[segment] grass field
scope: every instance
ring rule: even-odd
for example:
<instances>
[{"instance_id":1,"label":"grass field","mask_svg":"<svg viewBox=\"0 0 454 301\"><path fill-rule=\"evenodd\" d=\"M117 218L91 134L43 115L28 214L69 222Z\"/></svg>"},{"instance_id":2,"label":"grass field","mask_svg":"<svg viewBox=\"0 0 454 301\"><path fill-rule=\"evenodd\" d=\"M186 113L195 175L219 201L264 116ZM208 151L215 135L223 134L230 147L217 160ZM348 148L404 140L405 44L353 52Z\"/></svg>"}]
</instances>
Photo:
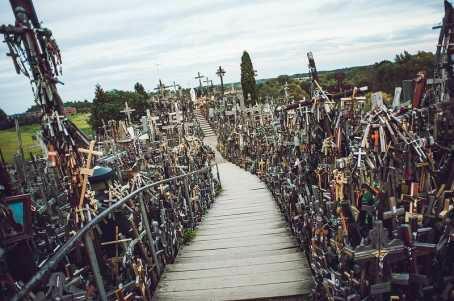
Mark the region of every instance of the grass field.
<instances>
[{"instance_id":1,"label":"grass field","mask_svg":"<svg viewBox=\"0 0 454 301\"><path fill-rule=\"evenodd\" d=\"M14 155L17 151L18 147L15 128L0 131L0 148L6 162L11 163L13 160ZM34 124L30 125L20 126L23 147L25 156L28 160L30 156L30 152L37 154L41 153L41 149L37 145L37 144L32 137L40 128L40 124ZM69 119L85 133L90 137L92 133L90 125L89 126L88 121L90 114L88 113L80 113L69 117Z\"/></svg>"}]
</instances>

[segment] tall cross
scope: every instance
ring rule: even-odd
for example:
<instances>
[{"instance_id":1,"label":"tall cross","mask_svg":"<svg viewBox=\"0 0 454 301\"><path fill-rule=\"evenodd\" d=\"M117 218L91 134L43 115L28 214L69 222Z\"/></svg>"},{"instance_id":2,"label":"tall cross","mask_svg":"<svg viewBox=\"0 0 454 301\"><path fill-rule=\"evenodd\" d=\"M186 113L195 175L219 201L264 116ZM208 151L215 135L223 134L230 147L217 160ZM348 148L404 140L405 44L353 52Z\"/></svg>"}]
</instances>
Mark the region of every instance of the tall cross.
<instances>
[{"instance_id":1,"label":"tall cross","mask_svg":"<svg viewBox=\"0 0 454 301\"><path fill-rule=\"evenodd\" d=\"M119 112L124 113L127 115L128 123L131 124L131 113L135 111L135 109L129 108L128 104L129 103L125 102L125 109Z\"/></svg>"},{"instance_id":2,"label":"tall cross","mask_svg":"<svg viewBox=\"0 0 454 301\"><path fill-rule=\"evenodd\" d=\"M199 87L201 91L202 88L202 78L204 78L204 76L198 72L197 76L194 78L199 80Z\"/></svg>"},{"instance_id":3,"label":"tall cross","mask_svg":"<svg viewBox=\"0 0 454 301\"><path fill-rule=\"evenodd\" d=\"M224 92L224 89L223 78L226 72L225 71L220 65L219 68L217 70L216 74L220 77L221 85L221 93L223 96Z\"/></svg>"},{"instance_id":4,"label":"tall cross","mask_svg":"<svg viewBox=\"0 0 454 301\"><path fill-rule=\"evenodd\" d=\"M87 188L88 181L88 177L92 175L93 175L93 170L91 167L91 163L93 156L93 155L98 156L102 156L102 152L95 151L94 149L95 145L95 142L96 141L92 140L89 145L89 149L78 148L78 152L80 153L87 154L86 163L85 162L85 167L81 168L80 169L80 174L82 175L83 179L81 189L79 204L78 209L81 214L82 221L84 218L82 211L84 201Z\"/></svg>"},{"instance_id":5,"label":"tall cross","mask_svg":"<svg viewBox=\"0 0 454 301\"><path fill-rule=\"evenodd\" d=\"M206 87L207 95L209 90L209 85L210 81L208 77L205 77L207 78L203 81L206 83Z\"/></svg>"}]
</instances>

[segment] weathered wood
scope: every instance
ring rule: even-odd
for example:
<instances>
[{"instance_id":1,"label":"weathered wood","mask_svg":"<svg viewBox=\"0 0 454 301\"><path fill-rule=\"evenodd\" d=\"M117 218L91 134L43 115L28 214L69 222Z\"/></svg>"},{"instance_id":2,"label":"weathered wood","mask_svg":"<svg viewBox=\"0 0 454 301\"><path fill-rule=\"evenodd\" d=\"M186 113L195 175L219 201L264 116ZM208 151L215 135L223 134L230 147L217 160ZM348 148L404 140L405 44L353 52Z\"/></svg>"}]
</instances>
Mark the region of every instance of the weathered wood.
<instances>
[{"instance_id":1,"label":"weathered wood","mask_svg":"<svg viewBox=\"0 0 454 301\"><path fill-rule=\"evenodd\" d=\"M155 294L155 300L240 300L262 298L286 298L290 296L308 297L312 284L312 277L306 258L299 249L270 193L258 178L229 163L219 164L222 183L224 190L208 213L197 230L197 235L190 245L183 248L174 264L168 265Z\"/></svg>"}]
</instances>

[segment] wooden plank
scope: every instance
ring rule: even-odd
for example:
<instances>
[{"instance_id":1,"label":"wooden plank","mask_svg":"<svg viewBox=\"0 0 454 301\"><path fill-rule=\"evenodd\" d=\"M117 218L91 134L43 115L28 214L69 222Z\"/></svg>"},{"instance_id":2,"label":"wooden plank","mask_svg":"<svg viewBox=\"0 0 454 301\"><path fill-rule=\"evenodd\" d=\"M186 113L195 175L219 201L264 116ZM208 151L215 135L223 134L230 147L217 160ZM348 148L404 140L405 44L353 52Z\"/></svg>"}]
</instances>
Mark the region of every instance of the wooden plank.
<instances>
[{"instance_id":1,"label":"wooden plank","mask_svg":"<svg viewBox=\"0 0 454 301\"><path fill-rule=\"evenodd\" d=\"M253 246L266 246L282 244L289 243L294 244L295 240L290 238L288 235L270 235L266 236L252 238L248 237L244 238L233 238L221 240L195 241L190 245L185 247L184 250L186 251L210 250L232 248L248 247Z\"/></svg>"},{"instance_id":2,"label":"wooden plank","mask_svg":"<svg viewBox=\"0 0 454 301\"><path fill-rule=\"evenodd\" d=\"M300 249L296 246L292 248L281 249L277 250L263 250L251 252L241 255L242 259L252 258L267 257L278 255L300 253ZM185 253L181 253L175 262L188 263L194 263L198 261L219 261L220 259L218 255L213 255L209 256L200 254L196 252L189 252ZM228 254L222 256L222 260L233 259L237 258L237 254Z\"/></svg>"},{"instance_id":3,"label":"wooden plank","mask_svg":"<svg viewBox=\"0 0 454 301\"><path fill-rule=\"evenodd\" d=\"M220 240L230 238L252 237L264 235L269 235L285 233L289 234L290 232L288 228L286 227L268 229L268 228L264 229L260 227L254 231L248 230L249 231L233 232L227 231L224 234L215 232L212 234L205 234L197 231L197 235L194 241L216 240Z\"/></svg>"},{"instance_id":4,"label":"wooden plank","mask_svg":"<svg viewBox=\"0 0 454 301\"><path fill-rule=\"evenodd\" d=\"M235 267L257 265L263 265L269 263L281 262L285 262L305 259L301 252L295 252L291 254L285 254L262 257L242 258L237 258L224 260L220 258L216 261L212 261L188 263L171 264L166 266L166 270L171 271L187 271L192 270L211 269L215 269L225 267Z\"/></svg>"},{"instance_id":5,"label":"wooden plank","mask_svg":"<svg viewBox=\"0 0 454 301\"><path fill-rule=\"evenodd\" d=\"M165 292L172 292L185 291L200 290L226 288L239 288L245 286L261 285L273 283L282 283L307 280L307 276L300 270L290 270L286 271L273 271L265 273L261 273L255 274L253 278L250 274L244 275L230 275L219 277L204 278L203 281L191 279L177 280L168 281L164 280L160 282L158 286L160 291Z\"/></svg>"},{"instance_id":6,"label":"wooden plank","mask_svg":"<svg viewBox=\"0 0 454 301\"><path fill-rule=\"evenodd\" d=\"M197 234L208 233L215 233L220 234L227 233L244 232L244 225L233 225L229 227L226 227L222 225L213 225L203 224L197 228ZM288 226L283 219L280 221L270 221L265 223L261 220L254 222L248 223L248 231L253 231L257 229L274 229Z\"/></svg>"},{"instance_id":7,"label":"wooden plank","mask_svg":"<svg viewBox=\"0 0 454 301\"><path fill-rule=\"evenodd\" d=\"M176 272L172 272L164 273L162 280L169 281L174 280L195 279L208 278L212 278L221 277L229 275L247 275L261 273L267 273L275 271L301 270L308 267L300 259L295 261L272 263L264 265L258 265L237 267L233 267L214 269L192 271Z\"/></svg>"},{"instance_id":8,"label":"wooden plank","mask_svg":"<svg viewBox=\"0 0 454 301\"><path fill-rule=\"evenodd\" d=\"M310 300L309 295L313 284L308 281L301 282L299 281L298 281L284 283L241 287L241 291L237 288L229 288L193 291L158 293L155 300L159 300L166 301L170 300L181 301L186 300L190 301L211 300L243 300L265 298L274 298L284 296L301 296L301 300Z\"/></svg>"}]
</instances>

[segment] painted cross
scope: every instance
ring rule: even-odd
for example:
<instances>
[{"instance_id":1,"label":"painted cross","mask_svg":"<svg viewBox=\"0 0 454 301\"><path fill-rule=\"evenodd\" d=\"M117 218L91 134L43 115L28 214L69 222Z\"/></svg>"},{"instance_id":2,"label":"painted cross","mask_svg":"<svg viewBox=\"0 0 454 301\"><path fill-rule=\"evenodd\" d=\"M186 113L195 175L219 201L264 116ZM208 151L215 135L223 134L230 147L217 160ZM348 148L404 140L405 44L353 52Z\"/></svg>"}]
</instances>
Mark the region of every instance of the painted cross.
<instances>
[{"instance_id":1,"label":"painted cross","mask_svg":"<svg viewBox=\"0 0 454 301\"><path fill-rule=\"evenodd\" d=\"M367 154L366 152L361 149L363 148L359 148L358 152L353 153L358 156L357 163L357 167L360 168L361 166L362 159L362 155L366 155Z\"/></svg>"},{"instance_id":2,"label":"painted cross","mask_svg":"<svg viewBox=\"0 0 454 301\"><path fill-rule=\"evenodd\" d=\"M129 103L125 102L125 109L119 112L126 114L127 115L128 123L131 124L131 113L135 111L135 109L129 108L128 104Z\"/></svg>"}]
</instances>

